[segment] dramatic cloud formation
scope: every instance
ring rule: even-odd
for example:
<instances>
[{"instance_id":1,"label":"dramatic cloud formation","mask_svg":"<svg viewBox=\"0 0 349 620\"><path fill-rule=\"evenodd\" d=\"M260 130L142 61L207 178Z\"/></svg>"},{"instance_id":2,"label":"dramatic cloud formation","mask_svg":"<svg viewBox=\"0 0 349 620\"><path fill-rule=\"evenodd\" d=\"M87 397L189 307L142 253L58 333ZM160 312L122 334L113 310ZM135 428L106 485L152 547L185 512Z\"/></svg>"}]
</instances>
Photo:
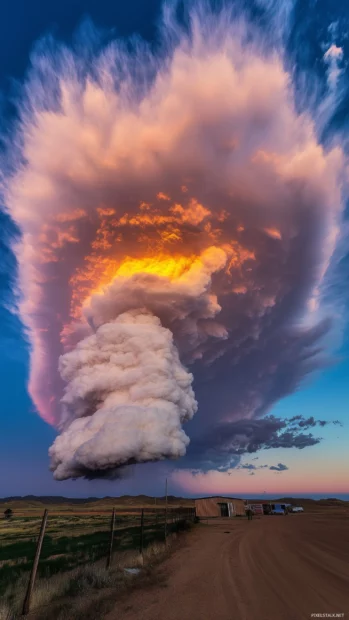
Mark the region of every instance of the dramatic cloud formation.
<instances>
[{"instance_id":1,"label":"dramatic cloud formation","mask_svg":"<svg viewBox=\"0 0 349 620\"><path fill-rule=\"evenodd\" d=\"M193 415L198 407L191 387L192 377L180 363L171 332L161 326L159 319L151 315L130 312L120 315L113 323L106 323L97 329L96 333L80 341L76 348L62 356L60 362L61 377L68 383L62 400L64 412L62 425L65 430L58 437L50 450L53 468L57 479L80 476L91 471L105 470L126 463L137 461L148 461L166 457L176 458L184 455L189 441L180 424Z\"/></svg>"},{"instance_id":2,"label":"dramatic cloud formation","mask_svg":"<svg viewBox=\"0 0 349 620\"><path fill-rule=\"evenodd\" d=\"M265 415L276 401L295 390L308 374L322 365L321 341L331 326L321 306L321 288L337 244L344 199L342 177L346 161L340 145L325 149L318 141L315 118L296 110L292 80L283 63L283 51L268 45L254 26L239 19L234 21L226 10L216 15L202 9L191 11L189 28L182 28L167 5L164 15L161 52L154 53L140 41L131 49L118 40L96 49L83 33L76 49L44 43L37 48L19 109L20 119L12 144L11 175L8 171L3 194L10 214L22 233L16 248L22 297L20 311L31 341L30 394L41 416L62 431L50 450L52 470L57 478L102 475L122 465L185 455L189 435L191 442L183 467L229 467L238 463L242 454L273 447L306 447L320 440L300 431L314 424L294 425ZM335 48L325 58L332 70L340 58ZM180 426L195 414L197 400L200 411L187 426L188 437ZM188 366L195 377L195 396Z\"/></svg>"},{"instance_id":3,"label":"dramatic cloud formation","mask_svg":"<svg viewBox=\"0 0 349 620\"><path fill-rule=\"evenodd\" d=\"M282 448L292 448L303 449L318 444L322 439L309 433L304 433L304 430L318 426L322 427L328 424L338 425L338 421L329 422L325 421L317 421L312 417L307 419L300 415L295 416L288 420L269 415L261 419L246 419L218 424L205 435L201 435L199 439L193 439L190 448L190 466L194 468L199 467L207 471L217 466L223 472L238 464L241 456L245 454L251 454L263 449ZM250 465L241 465L240 468L258 469L258 466Z\"/></svg>"}]
</instances>

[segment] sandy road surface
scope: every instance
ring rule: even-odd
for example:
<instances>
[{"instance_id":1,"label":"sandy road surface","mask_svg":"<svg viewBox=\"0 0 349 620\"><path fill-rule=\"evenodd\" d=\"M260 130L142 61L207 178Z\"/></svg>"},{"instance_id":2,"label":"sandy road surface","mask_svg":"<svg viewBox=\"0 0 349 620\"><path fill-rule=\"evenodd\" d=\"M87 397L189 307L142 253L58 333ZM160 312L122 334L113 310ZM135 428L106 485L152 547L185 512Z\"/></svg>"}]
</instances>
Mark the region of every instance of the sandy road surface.
<instances>
[{"instance_id":1,"label":"sandy road surface","mask_svg":"<svg viewBox=\"0 0 349 620\"><path fill-rule=\"evenodd\" d=\"M121 601L109 616L108 620L294 620L312 617L311 613L344 613L349 620L349 515L311 514L263 517L250 522L246 520L219 520L210 525L200 525L194 532L189 534L183 546L165 562L161 570L166 572L167 587L156 586L147 590L135 591L127 600Z\"/></svg>"}]
</instances>

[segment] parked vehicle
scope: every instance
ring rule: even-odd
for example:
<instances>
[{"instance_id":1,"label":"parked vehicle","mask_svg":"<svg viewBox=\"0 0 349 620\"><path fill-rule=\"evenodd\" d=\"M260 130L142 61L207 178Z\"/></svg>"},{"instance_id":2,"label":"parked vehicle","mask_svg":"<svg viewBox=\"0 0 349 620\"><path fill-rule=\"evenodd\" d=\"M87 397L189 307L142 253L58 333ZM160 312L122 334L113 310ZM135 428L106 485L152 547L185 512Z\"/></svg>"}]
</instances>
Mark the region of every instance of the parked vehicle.
<instances>
[{"instance_id":1,"label":"parked vehicle","mask_svg":"<svg viewBox=\"0 0 349 620\"><path fill-rule=\"evenodd\" d=\"M270 514L276 514L285 515L289 514L290 511L292 507L291 504L285 503L278 503L276 504L271 504L270 507Z\"/></svg>"},{"instance_id":2,"label":"parked vehicle","mask_svg":"<svg viewBox=\"0 0 349 620\"><path fill-rule=\"evenodd\" d=\"M276 515L285 515L286 513L286 509L285 504L271 504L271 513L269 514Z\"/></svg>"}]
</instances>

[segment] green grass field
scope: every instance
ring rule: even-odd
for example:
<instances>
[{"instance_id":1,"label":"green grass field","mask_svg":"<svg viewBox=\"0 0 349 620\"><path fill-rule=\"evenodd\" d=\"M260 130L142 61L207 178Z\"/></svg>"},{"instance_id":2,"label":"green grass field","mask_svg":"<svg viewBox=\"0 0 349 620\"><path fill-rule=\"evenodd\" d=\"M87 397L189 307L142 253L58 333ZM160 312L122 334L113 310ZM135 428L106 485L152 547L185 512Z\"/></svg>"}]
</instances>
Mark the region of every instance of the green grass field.
<instances>
[{"instance_id":1,"label":"green grass field","mask_svg":"<svg viewBox=\"0 0 349 620\"><path fill-rule=\"evenodd\" d=\"M66 512L60 515L49 513L38 569L38 577L47 578L58 573L68 571L80 566L97 562L107 556L109 547L111 512L110 508L102 514L93 514L81 511L77 514ZM0 596L7 590L8 586L30 571L34 557L41 521L39 514L35 516L19 516L14 515L11 519L3 518L0 522ZM139 549L141 533L140 510L132 512L117 512L115 520L115 529L113 550L114 554ZM163 509L153 512L146 512L144 520L143 541L144 548L152 544L164 541L165 522ZM168 532L174 531L179 526L178 519L174 519L170 510L169 514Z\"/></svg>"}]
</instances>

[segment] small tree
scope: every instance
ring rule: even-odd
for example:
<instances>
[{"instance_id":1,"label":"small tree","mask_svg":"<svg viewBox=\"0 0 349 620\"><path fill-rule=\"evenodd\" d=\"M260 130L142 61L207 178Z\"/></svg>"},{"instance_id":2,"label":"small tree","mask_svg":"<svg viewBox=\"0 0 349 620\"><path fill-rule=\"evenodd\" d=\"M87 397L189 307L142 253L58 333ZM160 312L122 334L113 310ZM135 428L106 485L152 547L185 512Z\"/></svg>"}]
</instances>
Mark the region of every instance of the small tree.
<instances>
[{"instance_id":1,"label":"small tree","mask_svg":"<svg viewBox=\"0 0 349 620\"><path fill-rule=\"evenodd\" d=\"M6 519L10 519L13 515L13 513L12 509L9 508L4 511L4 515Z\"/></svg>"}]
</instances>

